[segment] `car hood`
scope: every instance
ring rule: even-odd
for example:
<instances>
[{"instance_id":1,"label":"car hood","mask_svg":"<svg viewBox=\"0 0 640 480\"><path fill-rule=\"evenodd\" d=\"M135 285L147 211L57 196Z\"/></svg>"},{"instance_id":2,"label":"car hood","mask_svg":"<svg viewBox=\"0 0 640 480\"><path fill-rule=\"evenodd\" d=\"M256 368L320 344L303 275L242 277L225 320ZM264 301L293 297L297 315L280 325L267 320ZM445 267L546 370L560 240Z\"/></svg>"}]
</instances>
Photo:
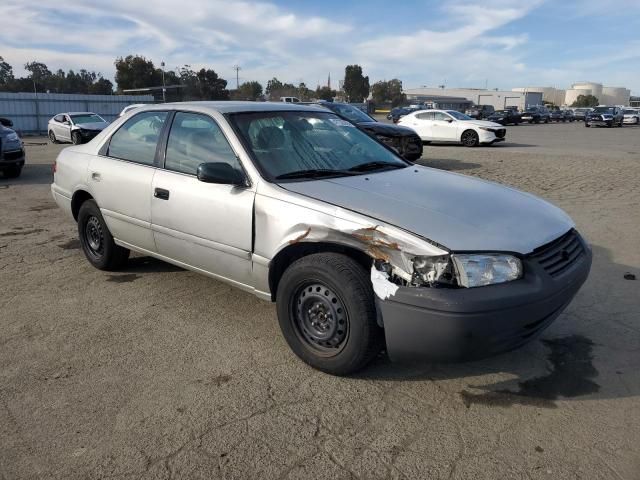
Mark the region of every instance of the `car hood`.
<instances>
[{"instance_id":1,"label":"car hood","mask_svg":"<svg viewBox=\"0 0 640 480\"><path fill-rule=\"evenodd\" d=\"M382 123L380 122L360 122L356 125L361 128L368 131L378 134L397 137L411 137L416 136L415 131L407 127Z\"/></svg>"},{"instance_id":2,"label":"car hood","mask_svg":"<svg viewBox=\"0 0 640 480\"><path fill-rule=\"evenodd\" d=\"M107 122L89 122L87 123L79 123L73 124L77 127L89 130L102 130L108 126L110 124Z\"/></svg>"},{"instance_id":3,"label":"car hood","mask_svg":"<svg viewBox=\"0 0 640 480\"><path fill-rule=\"evenodd\" d=\"M280 184L285 189L353 211L401 228L437 243L453 251L502 251L526 254L564 234L575 225L570 217L560 209L537 197L502 185L467 176L419 166L413 166L402 169L348 177Z\"/></svg>"},{"instance_id":4,"label":"car hood","mask_svg":"<svg viewBox=\"0 0 640 480\"><path fill-rule=\"evenodd\" d=\"M495 122L484 120L464 120L460 122L463 122L465 125L470 124L485 127L492 127L503 128L505 127Z\"/></svg>"}]
</instances>

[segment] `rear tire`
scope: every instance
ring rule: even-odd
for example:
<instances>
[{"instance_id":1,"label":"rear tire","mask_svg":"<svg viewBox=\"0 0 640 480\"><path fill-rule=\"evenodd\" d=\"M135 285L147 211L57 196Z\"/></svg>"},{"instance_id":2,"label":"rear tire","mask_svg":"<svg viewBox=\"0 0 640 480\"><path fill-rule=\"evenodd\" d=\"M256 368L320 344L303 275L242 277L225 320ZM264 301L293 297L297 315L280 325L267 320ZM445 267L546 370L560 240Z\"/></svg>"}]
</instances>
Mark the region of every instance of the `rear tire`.
<instances>
[{"instance_id":1,"label":"rear tire","mask_svg":"<svg viewBox=\"0 0 640 480\"><path fill-rule=\"evenodd\" d=\"M55 134L53 131L49 131L48 135L51 143L54 144L58 143L57 139L56 138Z\"/></svg>"},{"instance_id":2,"label":"rear tire","mask_svg":"<svg viewBox=\"0 0 640 480\"><path fill-rule=\"evenodd\" d=\"M348 375L364 367L379 353L383 344L383 330L377 324L373 289L365 268L347 255L332 253L318 253L301 258L288 267L278 284L277 293L277 310L279 323L284 337L290 347L297 356L312 367L333 375Z\"/></svg>"},{"instance_id":3,"label":"rear tire","mask_svg":"<svg viewBox=\"0 0 640 480\"><path fill-rule=\"evenodd\" d=\"M477 133L473 130L465 130L461 136L461 142L464 146L469 147L476 147L479 143L479 137Z\"/></svg>"},{"instance_id":4,"label":"rear tire","mask_svg":"<svg viewBox=\"0 0 640 480\"><path fill-rule=\"evenodd\" d=\"M8 167L4 169L4 174L5 178L17 178L21 175L22 167L20 166L11 166L13 167Z\"/></svg>"},{"instance_id":5,"label":"rear tire","mask_svg":"<svg viewBox=\"0 0 640 480\"><path fill-rule=\"evenodd\" d=\"M116 245L101 214L100 210L94 200L87 200L81 205L78 215L78 231L81 245L87 259L93 266L101 270L111 271L120 269L125 265L130 253L128 249Z\"/></svg>"}]
</instances>

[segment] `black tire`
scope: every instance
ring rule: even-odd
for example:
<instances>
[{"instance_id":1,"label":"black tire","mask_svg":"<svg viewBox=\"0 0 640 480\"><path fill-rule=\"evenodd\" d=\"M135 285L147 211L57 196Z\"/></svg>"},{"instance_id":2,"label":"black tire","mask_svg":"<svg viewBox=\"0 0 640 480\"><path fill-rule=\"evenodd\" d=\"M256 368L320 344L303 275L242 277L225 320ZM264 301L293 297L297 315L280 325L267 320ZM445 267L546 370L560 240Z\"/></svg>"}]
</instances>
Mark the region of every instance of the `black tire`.
<instances>
[{"instance_id":1,"label":"black tire","mask_svg":"<svg viewBox=\"0 0 640 480\"><path fill-rule=\"evenodd\" d=\"M71 135L71 140L74 145L77 145L82 144L82 139L81 135L77 132L72 132Z\"/></svg>"},{"instance_id":2,"label":"black tire","mask_svg":"<svg viewBox=\"0 0 640 480\"><path fill-rule=\"evenodd\" d=\"M20 166L13 166L11 167L6 167L3 172L6 179L7 178L17 178L21 175L22 167Z\"/></svg>"},{"instance_id":3,"label":"black tire","mask_svg":"<svg viewBox=\"0 0 640 480\"><path fill-rule=\"evenodd\" d=\"M473 130L465 130L461 136L461 142L464 146L469 147L476 147L479 143L479 137L477 133Z\"/></svg>"},{"instance_id":4,"label":"black tire","mask_svg":"<svg viewBox=\"0 0 640 480\"><path fill-rule=\"evenodd\" d=\"M82 248L88 261L95 267L101 270L112 271L122 268L126 263L130 253L128 249L116 245L111 234L108 229L106 224L97 205L94 200L87 200L81 205L78 215L78 232Z\"/></svg>"},{"instance_id":5,"label":"black tire","mask_svg":"<svg viewBox=\"0 0 640 480\"><path fill-rule=\"evenodd\" d=\"M299 358L316 369L335 375L348 375L364 367L380 352L383 344L383 330L377 324L373 289L366 270L353 259L345 255L333 253L318 253L301 258L288 267L280 280L277 291L277 310L279 323L284 337L290 347Z\"/></svg>"},{"instance_id":6,"label":"black tire","mask_svg":"<svg viewBox=\"0 0 640 480\"><path fill-rule=\"evenodd\" d=\"M54 144L58 143L54 132L50 130L48 133L48 136L51 143Z\"/></svg>"},{"instance_id":7,"label":"black tire","mask_svg":"<svg viewBox=\"0 0 640 480\"><path fill-rule=\"evenodd\" d=\"M585 121L585 127L589 128L590 126L590 124L589 123Z\"/></svg>"},{"instance_id":8,"label":"black tire","mask_svg":"<svg viewBox=\"0 0 640 480\"><path fill-rule=\"evenodd\" d=\"M609 122L606 124L607 128L612 128L613 126L613 122Z\"/></svg>"},{"instance_id":9,"label":"black tire","mask_svg":"<svg viewBox=\"0 0 640 480\"><path fill-rule=\"evenodd\" d=\"M533 120L533 123L538 124L540 123L540 119L537 119Z\"/></svg>"},{"instance_id":10,"label":"black tire","mask_svg":"<svg viewBox=\"0 0 640 480\"><path fill-rule=\"evenodd\" d=\"M550 119L547 117L544 122L546 124L550 123Z\"/></svg>"}]
</instances>

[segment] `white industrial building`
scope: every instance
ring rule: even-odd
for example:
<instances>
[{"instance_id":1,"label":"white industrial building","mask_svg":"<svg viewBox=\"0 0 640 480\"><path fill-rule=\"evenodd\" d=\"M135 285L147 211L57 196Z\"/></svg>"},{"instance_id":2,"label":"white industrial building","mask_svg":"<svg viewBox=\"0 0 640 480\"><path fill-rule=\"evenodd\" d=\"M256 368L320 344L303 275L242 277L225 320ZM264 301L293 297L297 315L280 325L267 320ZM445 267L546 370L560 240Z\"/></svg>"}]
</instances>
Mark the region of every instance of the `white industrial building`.
<instances>
[{"instance_id":1,"label":"white industrial building","mask_svg":"<svg viewBox=\"0 0 640 480\"><path fill-rule=\"evenodd\" d=\"M623 87L608 87L596 82L578 82L573 84L570 89L564 90L551 87L520 87L512 89L515 92L531 92L533 91L542 93L544 102L548 102L558 106L571 106L577 99L581 95L592 95L596 97L601 105L629 105L631 91Z\"/></svg>"},{"instance_id":2,"label":"white industrial building","mask_svg":"<svg viewBox=\"0 0 640 480\"><path fill-rule=\"evenodd\" d=\"M423 87L403 90L410 103L413 100L419 101L423 98L428 97L446 96L451 97L460 97L465 98L477 105L491 105L496 109L504 109L507 107L516 107L521 111L530 106L542 105L542 98L543 96L541 92L521 92L481 89L467 88L453 88L447 89Z\"/></svg>"}]
</instances>

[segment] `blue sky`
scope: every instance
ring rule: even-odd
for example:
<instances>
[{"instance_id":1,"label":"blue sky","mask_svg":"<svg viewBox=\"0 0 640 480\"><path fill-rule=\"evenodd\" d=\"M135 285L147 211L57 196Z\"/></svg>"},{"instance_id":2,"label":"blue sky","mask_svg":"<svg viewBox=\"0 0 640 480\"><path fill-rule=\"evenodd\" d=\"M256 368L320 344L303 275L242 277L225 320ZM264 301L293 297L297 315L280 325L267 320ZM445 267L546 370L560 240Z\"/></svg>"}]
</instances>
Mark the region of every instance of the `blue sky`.
<instances>
[{"instance_id":1,"label":"blue sky","mask_svg":"<svg viewBox=\"0 0 640 480\"><path fill-rule=\"evenodd\" d=\"M46 63L51 70L89 68L113 79L115 57L141 53L158 64L164 60L168 69L185 65L212 68L235 86L234 64L241 65L241 80L257 80L264 83L273 76L292 83L304 82L312 87L325 82L329 71L334 82L341 78L346 64L359 63L373 82L381 79L400 78L406 87L430 86L510 88L520 86L553 86L564 88L577 81L597 81L609 86L623 86L640 96L640 0L545 0L373 0L354 2L333 0L311 1L277 0L263 2L220 0L127 0L94 1L2 0L0 7L0 53L20 76L24 62L36 60Z\"/></svg>"}]
</instances>

